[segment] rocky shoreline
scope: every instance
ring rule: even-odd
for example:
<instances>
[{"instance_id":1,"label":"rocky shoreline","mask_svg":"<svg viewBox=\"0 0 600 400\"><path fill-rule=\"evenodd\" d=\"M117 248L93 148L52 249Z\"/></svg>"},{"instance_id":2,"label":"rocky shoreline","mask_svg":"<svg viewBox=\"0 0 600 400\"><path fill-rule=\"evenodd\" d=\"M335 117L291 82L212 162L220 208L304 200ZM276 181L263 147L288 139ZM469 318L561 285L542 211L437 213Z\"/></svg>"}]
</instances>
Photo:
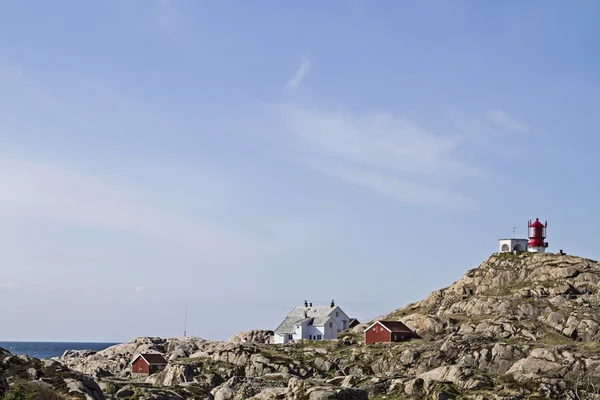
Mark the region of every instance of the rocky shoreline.
<instances>
[{"instance_id":1,"label":"rocky shoreline","mask_svg":"<svg viewBox=\"0 0 600 400\"><path fill-rule=\"evenodd\" d=\"M565 255L523 253L518 255L502 253L493 255L450 286L434 292L425 299L392 312L386 318L401 319L422 338L406 342L364 345L363 324L331 341L308 341L283 345L269 344L270 331L243 332L223 343L196 338L139 338L99 351L69 351L54 360L37 360L0 353L4 367L0 376L0 393L20 382L43 381L61 397L100 400L107 398L130 399L181 399L185 398L227 400L248 399L449 399L456 398L469 399L600 398L600 344L600 266L596 261ZM158 352L165 355L169 363L163 371L143 378L132 377L129 364L134 355L146 352Z\"/></svg>"}]
</instances>

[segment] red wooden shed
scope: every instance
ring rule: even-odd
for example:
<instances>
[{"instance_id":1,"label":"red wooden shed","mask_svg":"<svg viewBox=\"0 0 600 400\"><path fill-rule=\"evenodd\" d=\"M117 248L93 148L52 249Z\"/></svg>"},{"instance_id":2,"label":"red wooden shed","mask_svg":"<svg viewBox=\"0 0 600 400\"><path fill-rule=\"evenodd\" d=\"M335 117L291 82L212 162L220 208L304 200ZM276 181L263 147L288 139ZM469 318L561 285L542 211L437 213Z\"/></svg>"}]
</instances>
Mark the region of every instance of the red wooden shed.
<instances>
[{"instance_id":1,"label":"red wooden shed","mask_svg":"<svg viewBox=\"0 0 600 400\"><path fill-rule=\"evenodd\" d=\"M386 342L398 342L408 340L416 336L413 331L400 321L376 321L365 330L365 343L368 344Z\"/></svg>"},{"instance_id":2,"label":"red wooden shed","mask_svg":"<svg viewBox=\"0 0 600 400\"><path fill-rule=\"evenodd\" d=\"M164 369L167 364L167 360L163 356L162 354L156 353L143 353L145 354L140 354L135 357L132 362L132 374L144 374L149 375Z\"/></svg>"}]
</instances>

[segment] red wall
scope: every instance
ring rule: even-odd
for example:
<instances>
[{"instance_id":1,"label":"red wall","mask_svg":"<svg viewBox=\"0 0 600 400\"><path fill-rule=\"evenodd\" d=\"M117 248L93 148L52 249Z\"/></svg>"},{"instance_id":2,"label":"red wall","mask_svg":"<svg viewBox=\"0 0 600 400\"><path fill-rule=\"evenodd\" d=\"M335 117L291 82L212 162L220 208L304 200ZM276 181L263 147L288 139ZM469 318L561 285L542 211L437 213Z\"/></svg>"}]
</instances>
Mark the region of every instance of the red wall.
<instances>
[{"instance_id":1,"label":"red wall","mask_svg":"<svg viewBox=\"0 0 600 400\"><path fill-rule=\"evenodd\" d=\"M368 329L365 333L365 343L368 344L383 342L391 342L391 333L385 328L378 323Z\"/></svg>"},{"instance_id":2,"label":"red wall","mask_svg":"<svg viewBox=\"0 0 600 400\"><path fill-rule=\"evenodd\" d=\"M149 372L149 367L142 357L140 357L133 363L132 368L132 373L143 373L148 374Z\"/></svg>"}]
</instances>

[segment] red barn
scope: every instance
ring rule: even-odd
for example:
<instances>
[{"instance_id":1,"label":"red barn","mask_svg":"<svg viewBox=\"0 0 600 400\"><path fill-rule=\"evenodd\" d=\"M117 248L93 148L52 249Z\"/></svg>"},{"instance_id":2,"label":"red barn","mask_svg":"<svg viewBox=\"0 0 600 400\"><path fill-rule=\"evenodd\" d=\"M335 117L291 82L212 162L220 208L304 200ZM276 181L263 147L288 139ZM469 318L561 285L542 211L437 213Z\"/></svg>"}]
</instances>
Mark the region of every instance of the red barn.
<instances>
[{"instance_id":1,"label":"red barn","mask_svg":"<svg viewBox=\"0 0 600 400\"><path fill-rule=\"evenodd\" d=\"M400 342L415 337L415 333L403 323L399 321L377 321L365 330L365 343L369 344L385 342Z\"/></svg>"},{"instance_id":2,"label":"red barn","mask_svg":"<svg viewBox=\"0 0 600 400\"><path fill-rule=\"evenodd\" d=\"M147 353L143 354L140 354L135 357L132 362L132 374L144 374L149 375L159 371L165 368L167 364L167 360L161 354L157 353Z\"/></svg>"}]
</instances>

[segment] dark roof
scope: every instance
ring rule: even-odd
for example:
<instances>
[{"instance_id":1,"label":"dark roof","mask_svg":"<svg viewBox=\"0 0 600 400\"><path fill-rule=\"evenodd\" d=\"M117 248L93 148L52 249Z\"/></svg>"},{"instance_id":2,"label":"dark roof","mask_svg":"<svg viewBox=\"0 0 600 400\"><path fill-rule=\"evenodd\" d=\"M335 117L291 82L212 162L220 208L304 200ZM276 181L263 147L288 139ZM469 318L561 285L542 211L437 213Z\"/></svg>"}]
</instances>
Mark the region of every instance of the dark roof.
<instances>
[{"instance_id":1,"label":"dark roof","mask_svg":"<svg viewBox=\"0 0 600 400\"><path fill-rule=\"evenodd\" d=\"M144 354L140 354L134 359L134 363L138 357L142 357L149 364L167 364L167 360L164 357L164 356L158 353L142 353Z\"/></svg>"},{"instance_id":2,"label":"dark roof","mask_svg":"<svg viewBox=\"0 0 600 400\"><path fill-rule=\"evenodd\" d=\"M349 320L349 324L351 324L355 322L359 323L360 325L360 321L356 318L352 318Z\"/></svg>"},{"instance_id":3,"label":"dark roof","mask_svg":"<svg viewBox=\"0 0 600 400\"><path fill-rule=\"evenodd\" d=\"M412 332L412 330L406 326L406 325L399 321L376 321L388 329L393 332Z\"/></svg>"}]
</instances>

